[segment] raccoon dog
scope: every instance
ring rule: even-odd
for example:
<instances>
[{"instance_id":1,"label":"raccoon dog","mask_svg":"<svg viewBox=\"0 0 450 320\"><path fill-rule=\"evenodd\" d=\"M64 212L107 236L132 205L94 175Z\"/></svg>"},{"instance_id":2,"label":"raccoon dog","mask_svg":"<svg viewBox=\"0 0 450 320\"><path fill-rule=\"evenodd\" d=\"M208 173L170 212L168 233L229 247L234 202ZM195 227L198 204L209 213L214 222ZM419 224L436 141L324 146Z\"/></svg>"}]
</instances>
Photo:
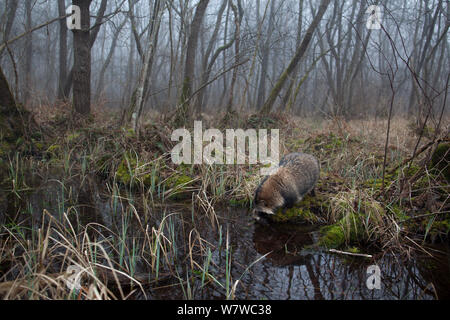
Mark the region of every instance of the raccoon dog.
<instances>
[{"instance_id":1,"label":"raccoon dog","mask_svg":"<svg viewBox=\"0 0 450 320\"><path fill-rule=\"evenodd\" d=\"M253 214L257 220L265 214L270 215L275 214L276 210L280 208L290 208L301 201L306 194L314 189L319 177L320 171L319 161L312 155L304 153L292 153L283 157L280 162L277 171L271 175L265 177L256 190L254 200L255 207Z\"/></svg>"}]
</instances>

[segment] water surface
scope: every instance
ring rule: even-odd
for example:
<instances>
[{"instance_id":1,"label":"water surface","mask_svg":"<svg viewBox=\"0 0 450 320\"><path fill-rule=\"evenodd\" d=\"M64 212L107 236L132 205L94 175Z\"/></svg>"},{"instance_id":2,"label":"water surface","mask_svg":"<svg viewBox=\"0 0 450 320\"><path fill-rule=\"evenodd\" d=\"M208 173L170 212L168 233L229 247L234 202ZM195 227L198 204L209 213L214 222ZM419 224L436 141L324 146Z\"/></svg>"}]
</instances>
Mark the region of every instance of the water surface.
<instances>
[{"instance_id":1,"label":"water surface","mask_svg":"<svg viewBox=\"0 0 450 320\"><path fill-rule=\"evenodd\" d=\"M141 219L140 223L156 227L166 215L174 213L171 219L179 254L176 260L185 262L174 267L180 277L186 279L189 263L187 259L187 244L190 231L194 228L203 239L209 242L211 251L211 271L221 283L225 284L226 244L228 238L231 266L232 283L239 279L236 291L236 299L293 299L310 300L333 299L450 299L450 276L448 244L431 249L435 257L431 258L423 254L415 254L408 262L396 255L377 252L370 258L348 256L314 248L318 235L318 226L278 225L264 225L256 224L246 209L226 208L216 211L220 227L212 227L210 218L202 212L185 206L168 206L153 208L151 217ZM143 238L142 232L129 208L120 201L113 201L104 186L94 181L85 182L82 189L78 184L62 186L60 181L49 180L20 201L19 209L16 200L1 205L0 223L7 224L11 218L11 213L18 214L17 210L24 212L39 226L44 208L56 216L70 208L77 212L71 219L74 225L84 226L94 221L118 233L124 230L125 223L127 232L126 242L131 243ZM139 292L132 298L181 299L187 297L178 280L168 278L166 282L146 287L146 296ZM193 299L224 299L226 290L217 285L200 286L197 280L191 288ZM381 272L381 289L369 289L366 284L368 276L367 269L371 265L377 265ZM151 271L141 256L136 260L135 273L147 274ZM138 196L133 204L139 209Z\"/></svg>"}]
</instances>

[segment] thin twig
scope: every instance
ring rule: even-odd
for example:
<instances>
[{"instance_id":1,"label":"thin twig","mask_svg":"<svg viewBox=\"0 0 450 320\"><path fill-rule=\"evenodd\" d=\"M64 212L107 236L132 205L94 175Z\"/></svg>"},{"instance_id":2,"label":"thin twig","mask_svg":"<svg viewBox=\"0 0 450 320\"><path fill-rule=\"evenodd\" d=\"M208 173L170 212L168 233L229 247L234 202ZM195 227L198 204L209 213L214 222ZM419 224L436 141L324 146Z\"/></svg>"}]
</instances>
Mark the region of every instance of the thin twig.
<instances>
[{"instance_id":1,"label":"thin twig","mask_svg":"<svg viewBox=\"0 0 450 320\"><path fill-rule=\"evenodd\" d=\"M372 255L359 253L355 253L343 251L338 250L334 249L330 249L327 251L334 253L348 255L352 256L356 256L363 257L372 258Z\"/></svg>"}]
</instances>

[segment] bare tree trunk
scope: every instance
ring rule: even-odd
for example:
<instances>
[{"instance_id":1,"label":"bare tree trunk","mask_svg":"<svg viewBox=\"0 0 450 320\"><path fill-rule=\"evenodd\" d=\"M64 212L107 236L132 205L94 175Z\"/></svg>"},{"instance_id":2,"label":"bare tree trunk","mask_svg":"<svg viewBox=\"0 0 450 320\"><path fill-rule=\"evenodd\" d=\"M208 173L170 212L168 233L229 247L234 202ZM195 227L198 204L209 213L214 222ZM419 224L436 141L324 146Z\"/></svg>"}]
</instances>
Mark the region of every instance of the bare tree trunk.
<instances>
[{"instance_id":1,"label":"bare tree trunk","mask_svg":"<svg viewBox=\"0 0 450 320\"><path fill-rule=\"evenodd\" d=\"M290 75L295 69L300 60L305 53L312 38L314 32L321 20L331 0L322 0L318 11L311 24L308 28L302 41L300 45L297 49L296 53L289 64L286 70L282 73L280 77L277 81L268 98L261 110L261 114L266 114L270 113L274 103L276 99L283 87L286 81Z\"/></svg>"},{"instance_id":2,"label":"bare tree trunk","mask_svg":"<svg viewBox=\"0 0 450 320\"><path fill-rule=\"evenodd\" d=\"M65 96L64 85L67 78L67 28L65 19L61 19L59 22L59 70L58 91L57 96L59 100L64 100L68 97ZM65 16L65 0L58 0L58 10L59 16Z\"/></svg>"},{"instance_id":3,"label":"bare tree trunk","mask_svg":"<svg viewBox=\"0 0 450 320\"><path fill-rule=\"evenodd\" d=\"M88 44L90 50L93 46L97 37L106 9L107 4L107 0L102 0L100 7L98 11L97 16L94 27L92 29L90 33L89 39L87 39L86 44ZM69 96L71 88L73 84L73 75L74 77L73 70L73 66L67 77L64 88L64 96L67 97ZM75 4L75 0L73 0L73 4Z\"/></svg>"},{"instance_id":4,"label":"bare tree trunk","mask_svg":"<svg viewBox=\"0 0 450 320\"><path fill-rule=\"evenodd\" d=\"M143 55L144 55L140 39L140 36L137 30L135 18L134 13L134 1L132 0L128 0L129 9L129 13L128 15L130 19L131 25L131 30L133 34L136 43L136 47L139 55L143 60Z\"/></svg>"},{"instance_id":5,"label":"bare tree trunk","mask_svg":"<svg viewBox=\"0 0 450 320\"><path fill-rule=\"evenodd\" d=\"M256 106L258 109L262 107L266 94L266 86L267 72L269 60L270 50L270 44L271 38L274 28L275 4L275 0L271 0L271 6L269 16L267 36L262 47L262 60L261 65L259 85L257 99L257 104ZM259 11L258 14L259 16Z\"/></svg>"},{"instance_id":6,"label":"bare tree trunk","mask_svg":"<svg viewBox=\"0 0 450 320\"><path fill-rule=\"evenodd\" d=\"M131 99L132 92L131 94L131 92L134 87L134 72L136 44L132 36L129 38L130 44L130 53L128 56L127 68L126 73L126 82L125 80L126 85L124 89L124 93L125 93L122 98L122 105L126 105Z\"/></svg>"},{"instance_id":7,"label":"bare tree trunk","mask_svg":"<svg viewBox=\"0 0 450 320\"><path fill-rule=\"evenodd\" d=\"M224 36L223 42L223 46L226 46L228 37L229 24L230 14L230 6L228 6L227 9L225 21ZM228 91L228 81L227 74L224 74L223 79L223 90L220 98L218 100L220 101L215 105L219 107L222 107L221 102L224 98L226 94ZM226 67L227 51L223 49L222 54L222 68L225 69ZM231 43L231 41L227 42Z\"/></svg>"},{"instance_id":8,"label":"bare tree trunk","mask_svg":"<svg viewBox=\"0 0 450 320\"><path fill-rule=\"evenodd\" d=\"M178 109L175 123L181 124L185 123L186 119L191 117L192 110L188 101L192 93L192 91L195 67L195 57L197 49L198 38L204 15L206 11L209 0L200 0L198 4L192 21L187 45L185 65L182 90L180 100L180 106Z\"/></svg>"},{"instance_id":9,"label":"bare tree trunk","mask_svg":"<svg viewBox=\"0 0 450 320\"><path fill-rule=\"evenodd\" d=\"M90 114L91 94L91 65L90 28L90 13L89 8L92 0L73 0L73 4L79 6L81 11L81 30L73 30L73 34L74 42L73 41L74 53L73 80L73 100L74 110L81 115L86 115Z\"/></svg>"},{"instance_id":10,"label":"bare tree trunk","mask_svg":"<svg viewBox=\"0 0 450 320\"><path fill-rule=\"evenodd\" d=\"M6 11L7 9L6 18L6 22L4 27L3 38L3 42L5 42L9 40L10 33L14 22L18 5L18 0L8 0L6 4ZM0 61L2 56L4 47L0 51Z\"/></svg>"},{"instance_id":11,"label":"bare tree trunk","mask_svg":"<svg viewBox=\"0 0 450 320\"><path fill-rule=\"evenodd\" d=\"M234 38L235 46L235 67L234 67L231 81L230 90L227 107L227 114L232 114L232 109L234 94L234 89L237 78L238 67L240 62L240 54L239 50L240 40L240 25L242 20L243 14L241 5L240 0L236 1L238 2L239 12L237 7L232 3L232 0L230 0L230 6L233 12L235 20L235 34Z\"/></svg>"},{"instance_id":12,"label":"bare tree trunk","mask_svg":"<svg viewBox=\"0 0 450 320\"><path fill-rule=\"evenodd\" d=\"M156 50L159 31L162 16L165 6L165 0L155 0L153 11L152 19L149 32L149 37L148 48L144 56L144 61L137 86L133 94L127 114L127 121L132 121L133 128L137 133L139 121L142 113L145 100L145 95L148 88L148 84L151 73L154 57Z\"/></svg>"},{"instance_id":13,"label":"bare tree trunk","mask_svg":"<svg viewBox=\"0 0 450 320\"><path fill-rule=\"evenodd\" d=\"M124 19L124 20L121 24L117 29L115 34L114 34L109 52L101 69L99 74L99 78L97 86L96 95L96 99L98 99L99 98L104 86L104 78L106 70L108 67L111 61L115 51L120 33L126 23L126 19Z\"/></svg>"},{"instance_id":14,"label":"bare tree trunk","mask_svg":"<svg viewBox=\"0 0 450 320\"><path fill-rule=\"evenodd\" d=\"M442 0L438 0L438 4L436 7L433 17L431 18L431 13L427 14L427 18L422 31L422 35L420 43L419 50L414 52L418 60L415 64L415 73L419 76L424 65L425 59L428 53L433 35L433 32L436 24L436 20L438 15L441 10L442 6ZM412 83L409 106L409 110L413 109L419 96L419 91L418 86L413 77ZM422 105L420 102L416 121L417 119L418 125L423 115ZM427 1L425 4L425 12L428 12ZM423 41L423 47L421 46Z\"/></svg>"},{"instance_id":15,"label":"bare tree trunk","mask_svg":"<svg viewBox=\"0 0 450 320\"><path fill-rule=\"evenodd\" d=\"M26 37L25 60L25 71L24 69L25 77L25 84L23 100L24 104L28 106L30 95L31 88L32 58L32 33L30 32ZM31 5L32 5L31 1L26 1L25 5L26 9L26 31L31 30L32 26L32 9Z\"/></svg>"},{"instance_id":16,"label":"bare tree trunk","mask_svg":"<svg viewBox=\"0 0 450 320\"><path fill-rule=\"evenodd\" d=\"M355 43L351 60L347 67L345 68L345 72L343 84L344 98L344 103L350 111L352 108L352 102L354 82L357 75L361 69L361 66L364 59L364 52L363 47L366 48L368 43L371 32L371 30L368 30L365 39L355 39ZM363 19L365 11L365 6L361 1L359 11L356 17L357 24L356 26L358 35L362 35L363 33L365 21ZM347 57L349 46L350 48L351 37L349 37L344 54L344 57ZM349 22L348 30L349 36L352 34L353 25ZM356 0L353 5L356 7L357 5ZM350 21L353 20L353 14L352 17Z\"/></svg>"},{"instance_id":17,"label":"bare tree trunk","mask_svg":"<svg viewBox=\"0 0 450 320\"><path fill-rule=\"evenodd\" d=\"M0 134L2 141L2 148L8 150L10 145L14 145L19 137L23 136L24 132L23 124L19 110L17 108L14 98L12 94L8 83L3 73L1 66L0 67Z\"/></svg>"},{"instance_id":18,"label":"bare tree trunk","mask_svg":"<svg viewBox=\"0 0 450 320\"><path fill-rule=\"evenodd\" d=\"M290 78L290 82L283 98L283 105L287 107L284 109L289 111L292 105L295 101L292 101L291 99L293 92L292 93L293 86L295 82L300 68L298 67L297 67L294 72L292 76ZM296 48L300 45L302 29L303 17L303 0L299 0L299 11L298 18L297 27ZM289 104L289 109L287 106ZM291 101L292 103L288 103Z\"/></svg>"},{"instance_id":19,"label":"bare tree trunk","mask_svg":"<svg viewBox=\"0 0 450 320\"><path fill-rule=\"evenodd\" d=\"M223 13L227 4L228 0L223 0L221 6L218 11L217 18L214 30L202 61L202 69L201 86L208 82L212 67L217 58L222 51L230 47L232 45L226 45L219 47L213 55L211 59L210 58L212 51L214 45L215 45L221 24ZM197 104L196 102L197 112L196 110L197 115L201 114L203 107L204 97L206 92L206 88L205 88L199 92L197 96Z\"/></svg>"},{"instance_id":20,"label":"bare tree trunk","mask_svg":"<svg viewBox=\"0 0 450 320\"><path fill-rule=\"evenodd\" d=\"M169 20L168 24L169 34L170 56L170 69L169 74L168 87L167 102L169 103L171 102L172 94L172 86L174 74L176 63L174 48L173 33L173 25L172 10L170 6L168 8L168 16Z\"/></svg>"}]
</instances>

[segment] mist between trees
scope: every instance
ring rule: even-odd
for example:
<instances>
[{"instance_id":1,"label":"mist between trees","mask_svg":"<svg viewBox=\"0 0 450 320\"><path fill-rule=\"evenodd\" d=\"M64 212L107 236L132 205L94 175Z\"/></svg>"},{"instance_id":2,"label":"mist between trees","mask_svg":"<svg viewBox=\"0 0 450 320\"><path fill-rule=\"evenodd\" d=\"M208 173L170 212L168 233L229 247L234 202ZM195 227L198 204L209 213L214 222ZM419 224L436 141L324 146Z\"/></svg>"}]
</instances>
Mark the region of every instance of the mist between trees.
<instances>
[{"instance_id":1,"label":"mist between trees","mask_svg":"<svg viewBox=\"0 0 450 320\"><path fill-rule=\"evenodd\" d=\"M136 128L142 115L148 111L173 112L174 122L181 124L189 118L199 119L204 114L243 112L265 113L285 111L302 116L384 117L389 114L404 114L418 120L437 117L442 113L450 62L448 29L450 25L450 3L442 0L345 1L277 0L103 0L43 1L1 0L0 5L1 15L0 32L0 64L16 99L33 109L43 104L51 105L58 101L73 102L73 109L81 114L89 114L98 105L110 110L122 112L122 121L130 123ZM65 9L72 4L81 7L81 30L67 30ZM379 5L381 29L366 28L374 12L367 9L372 5Z\"/></svg>"}]
</instances>

